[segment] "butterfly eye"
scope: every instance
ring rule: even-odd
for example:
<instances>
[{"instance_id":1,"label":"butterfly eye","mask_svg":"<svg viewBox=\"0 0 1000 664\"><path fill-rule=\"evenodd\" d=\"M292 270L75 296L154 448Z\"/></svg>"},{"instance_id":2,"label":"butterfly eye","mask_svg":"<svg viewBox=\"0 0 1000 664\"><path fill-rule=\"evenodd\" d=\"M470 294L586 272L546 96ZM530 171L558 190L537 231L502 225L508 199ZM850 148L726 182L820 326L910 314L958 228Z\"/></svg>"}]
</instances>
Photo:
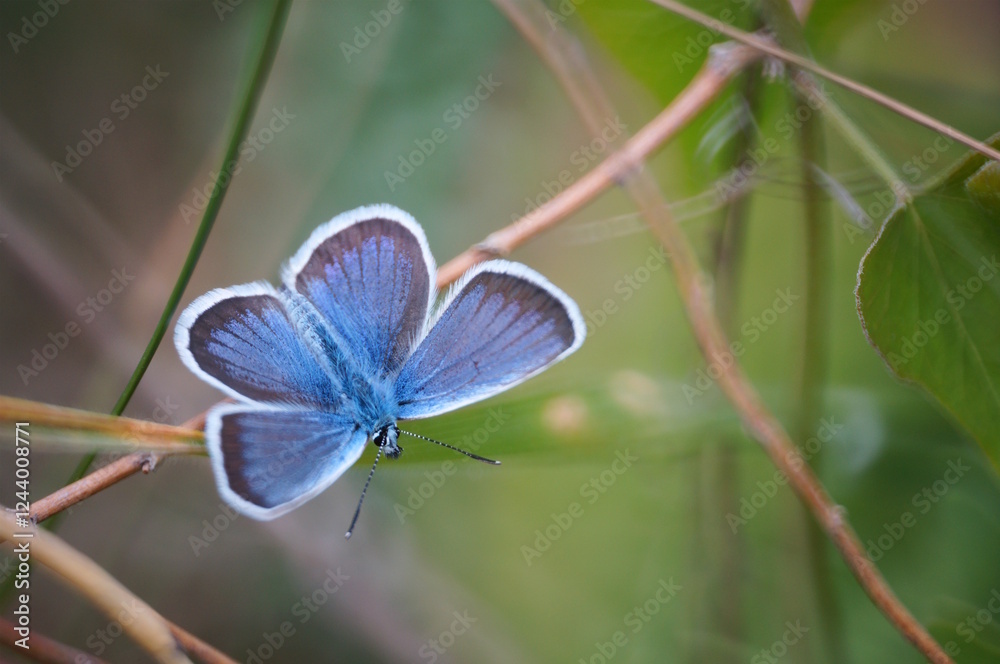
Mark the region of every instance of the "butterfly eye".
<instances>
[{"instance_id":1,"label":"butterfly eye","mask_svg":"<svg viewBox=\"0 0 1000 664\"><path fill-rule=\"evenodd\" d=\"M382 450L391 458L396 458L401 454L402 450L397 444L399 430L393 425L387 425L377 430L373 437L374 444Z\"/></svg>"}]
</instances>

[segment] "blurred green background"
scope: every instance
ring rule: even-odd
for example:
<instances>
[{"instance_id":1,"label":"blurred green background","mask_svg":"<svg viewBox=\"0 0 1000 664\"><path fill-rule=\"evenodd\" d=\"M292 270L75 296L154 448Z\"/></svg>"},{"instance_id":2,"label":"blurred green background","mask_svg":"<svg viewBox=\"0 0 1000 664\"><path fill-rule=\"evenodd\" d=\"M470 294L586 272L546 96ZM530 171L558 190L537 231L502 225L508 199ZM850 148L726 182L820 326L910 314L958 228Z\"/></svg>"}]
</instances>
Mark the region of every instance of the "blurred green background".
<instances>
[{"instance_id":1,"label":"blurred green background","mask_svg":"<svg viewBox=\"0 0 1000 664\"><path fill-rule=\"evenodd\" d=\"M576 299L592 324L585 346L569 360L502 396L412 428L503 461L502 468L489 468L415 440L398 462L380 464L354 538L343 541L372 453L327 492L288 516L267 524L226 516L205 458L167 460L154 474L128 480L75 507L59 532L164 615L241 661L316 662L916 662L922 660L873 607L830 546L813 542L808 517L788 488L772 486L773 468L714 385L692 400L685 393L704 369L667 268L641 272L658 245L621 191L612 191L511 257L534 267ZM241 75L269 3L77 1L64 5L29 37L23 20L41 11L38 1L0 3L0 200L1 394L109 412L152 331L201 217L188 213L218 167ZM403 2L395 15L385 2L295 2L249 135L262 140L235 178L183 303L214 287L278 277L280 266L318 224L357 205L386 201L404 208L422 222L439 265L520 215L568 169L575 180L601 158L559 86L506 18L488 2ZM902 600L941 642L954 642L959 663L1000 661L1000 615L986 607L1000 591L1000 485L977 445L925 394L894 379L861 333L853 293L856 269L873 234L854 235L846 213L830 201L826 381L816 416L837 426L811 461ZM780 292L804 293L803 164L796 139L782 135L780 121L793 106L783 80L762 80L750 101L742 79L649 164L671 201L689 201L682 224L708 265L724 211L703 196L732 164L740 136L775 137L780 145L750 189L744 250L730 322L738 332L764 315ZM906 3L818 0L806 31L816 59L982 138L1000 129L1000 4L988 1ZM687 50L705 31L646 2L564 1L550 7L578 40L632 134L684 87L706 54ZM757 334L737 332L747 346L742 362L771 407L790 424L800 409L804 311L794 303ZM36 566L33 628L111 662L147 661L140 651L93 607ZM125 414L179 424L221 396L182 367L168 335ZM844 92L831 92L900 166L932 144L934 135ZM879 194L878 183L836 135L828 134L825 168L865 207ZM72 454L34 456L34 498L58 488L78 461ZM35 376L18 369L73 320L82 330ZM385 177L438 127L448 138L401 182ZM52 168L102 123L113 127L69 173ZM716 17L731 10L735 25L753 27L752 2L691 2ZM89 303L116 275L135 275L101 310ZM468 113L449 111L475 93L483 78L496 87ZM927 178L964 152L952 145L920 177ZM941 484L950 463L969 467L955 484ZM895 31L884 28L903 5L914 8ZM364 42L357 35L379 17L392 17ZM12 504L12 481L3 480L0 501ZM121 100L146 79L142 101ZM915 524L891 536L907 511ZM597 314L610 298L615 314Z\"/></svg>"}]
</instances>

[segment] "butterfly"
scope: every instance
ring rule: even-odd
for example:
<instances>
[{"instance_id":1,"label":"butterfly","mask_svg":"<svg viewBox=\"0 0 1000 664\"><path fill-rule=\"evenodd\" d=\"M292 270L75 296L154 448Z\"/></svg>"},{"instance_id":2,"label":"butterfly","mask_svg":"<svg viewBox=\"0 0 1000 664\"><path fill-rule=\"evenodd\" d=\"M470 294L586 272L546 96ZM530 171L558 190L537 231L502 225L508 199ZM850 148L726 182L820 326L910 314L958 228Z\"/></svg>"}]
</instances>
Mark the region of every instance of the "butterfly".
<instances>
[{"instance_id":1,"label":"butterfly","mask_svg":"<svg viewBox=\"0 0 1000 664\"><path fill-rule=\"evenodd\" d=\"M538 273L519 263L494 259L471 268L436 305L436 266L422 228L407 212L384 204L356 208L318 227L282 269L282 288L259 282L216 289L194 300L178 318L174 341L182 362L195 374L236 401L213 406L206 418L205 441L220 494L234 509L255 519L268 520L286 513L323 492L360 458L369 440L377 447L375 459L347 534L353 532L365 494L382 453L393 459L403 452L398 440L401 433L434 442L486 463L498 463L435 440L399 430L397 421L432 417L496 395L532 377L577 350L585 339L585 324L576 302Z\"/></svg>"}]
</instances>

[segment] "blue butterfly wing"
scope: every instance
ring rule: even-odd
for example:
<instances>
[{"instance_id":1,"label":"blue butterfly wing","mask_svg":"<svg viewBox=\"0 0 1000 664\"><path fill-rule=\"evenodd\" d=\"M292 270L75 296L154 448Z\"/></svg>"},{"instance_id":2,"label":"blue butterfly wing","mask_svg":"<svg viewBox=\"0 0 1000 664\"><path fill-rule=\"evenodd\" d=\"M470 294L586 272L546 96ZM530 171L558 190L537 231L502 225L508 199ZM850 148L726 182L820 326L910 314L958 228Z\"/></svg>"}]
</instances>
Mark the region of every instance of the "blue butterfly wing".
<instances>
[{"instance_id":1,"label":"blue butterfly wing","mask_svg":"<svg viewBox=\"0 0 1000 664\"><path fill-rule=\"evenodd\" d=\"M194 301L181 315L175 330L175 344L182 360L194 373L234 398L244 401L291 404L329 409L339 399L342 391L332 373L320 363L320 357L327 367L338 350L334 345L321 354L310 349L310 338L315 339L301 313L301 306L293 307L290 300L267 283L254 283L211 291Z\"/></svg>"},{"instance_id":2,"label":"blue butterfly wing","mask_svg":"<svg viewBox=\"0 0 1000 664\"><path fill-rule=\"evenodd\" d=\"M205 430L206 442L220 494L237 510L255 519L268 520L284 514L314 497L328 487L361 457L368 436L351 419L335 413L244 404L223 404L212 409L207 417Z\"/></svg>"},{"instance_id":3,"label":"blue butterfly wing","mask_svg":"<svg viewBox=\"0 0 1000 664\"><path fill-rule=\"evenodd\" d=\"M407 358L414 343L423 333L434 292L435 265L421 227L406 213L389 205L376 205L357 209L340 215L317 229L290 261L283 274L286 287L304 296L320 313L340 346L349 352L363 374L377 378L393 377Z\"/></svg>"},{"instance_id":4,"label":"blue butterfly wing","mask_svg":"<svg viewBox=\"0 0 1000 664\"><path fill-rule=\"evenodd\" d=\"M490 261L470 270L442 306L439 317L403 367L397 379L395 391L400 419L424 418L450 411L501 392L533 376L576 350L585 338L585 324L574 301L536 272L522 265L505 261Z\"/></svg>"}]
</instances>

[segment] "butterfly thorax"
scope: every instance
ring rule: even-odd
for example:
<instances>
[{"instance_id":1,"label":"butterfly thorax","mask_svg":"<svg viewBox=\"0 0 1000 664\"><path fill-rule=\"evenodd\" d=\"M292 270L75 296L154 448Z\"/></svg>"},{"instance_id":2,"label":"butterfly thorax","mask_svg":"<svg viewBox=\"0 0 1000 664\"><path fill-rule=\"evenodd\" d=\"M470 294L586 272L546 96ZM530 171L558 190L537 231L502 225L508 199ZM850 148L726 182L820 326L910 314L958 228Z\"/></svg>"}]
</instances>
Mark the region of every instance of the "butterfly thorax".
<instances>
[{"instance_id":1,"label":"butterfly thorax","mask_svg":"<svg viewBox=\"0 0 1000 664\"><path fill-rule=\"evenodd\" d=\"M389 379L381 377L369 378L361 372L353 372L341 380L347 386L342 390L339 400L333 405L333 409L352 416L357 424L372 435L381 428L394 424L398 416L399 407L394 392L394 385Z\"/></svg>"},{"instance_id":2,"label":"butterfly thorax","mask_svg":"<svg viewBox=\"0 0 1000 664\"><path fill-rule=\"evenodd\" d=\"M377 446L390 458L396 458L400 456L403 450L397 443L399 431L395 424L389 424L378 429L372 437L373 443Z\"/></svg>"}]
</instances>

